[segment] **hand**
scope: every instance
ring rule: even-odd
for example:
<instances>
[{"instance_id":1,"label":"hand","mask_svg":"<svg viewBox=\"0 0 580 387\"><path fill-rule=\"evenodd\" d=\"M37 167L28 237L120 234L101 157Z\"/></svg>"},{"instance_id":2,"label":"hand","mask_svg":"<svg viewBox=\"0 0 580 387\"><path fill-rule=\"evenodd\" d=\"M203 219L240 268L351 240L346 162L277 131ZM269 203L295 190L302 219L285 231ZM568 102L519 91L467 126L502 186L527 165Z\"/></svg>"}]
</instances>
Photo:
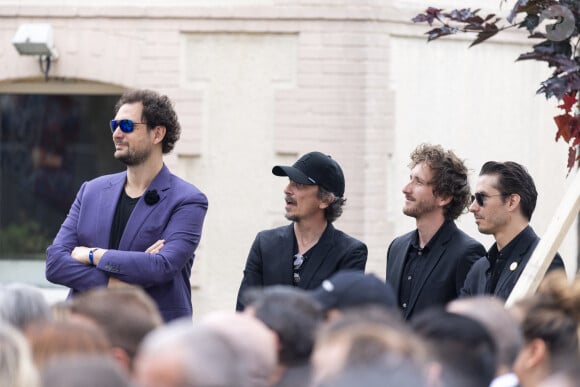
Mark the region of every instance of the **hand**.
<instances>
[{"instance_id":1,"label":"hand","mask_svg":"<svg viewBox=\"0 0 580 387\"><path fill-rule=\"evenodd\" d=\"M78 246L73 249L71 253L71 257L80 263L90 265L89 258L88 259L90 248L83 246Z\"/></svg>"},{"instance_id":2,"label":"hand","mask_svg":"<svg viewBox=\"0 0 580 387\"><path fill-rule=\"evenodd\" d=\"M130 286L132 285L126 282L125 282L113 277L109 277L109 280L107 286L109 288L116 288L128 286Z\"/></svg>"},{"instance_id":3,"label":"hand","mask_svg":"<svg viewBox=\"0 0 580 387\"><path fill-rule=\"evenodd\" d=\"M155 243L145 250L146 253L157 254L161 249L164 245L165 240L159 240L155 242Z\"/></svg>"}]
</instances>

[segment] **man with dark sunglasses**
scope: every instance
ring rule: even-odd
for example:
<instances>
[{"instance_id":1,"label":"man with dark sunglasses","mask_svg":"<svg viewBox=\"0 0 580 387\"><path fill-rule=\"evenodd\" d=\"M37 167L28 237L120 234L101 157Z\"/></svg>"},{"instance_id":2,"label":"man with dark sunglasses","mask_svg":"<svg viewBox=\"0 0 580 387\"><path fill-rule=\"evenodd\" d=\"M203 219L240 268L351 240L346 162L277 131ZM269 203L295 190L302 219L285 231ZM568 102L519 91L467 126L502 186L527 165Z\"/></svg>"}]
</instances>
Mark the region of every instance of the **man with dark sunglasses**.
<instances>
[{"instance_id":1,"label":"man with dark sunglasses","mask_svg":"<svg viewBox=\"0 0 580 387\"><path fill-rule=\"evenodd\" d=\"M315 289L326 279L341 269L354 269L364 271L367 258L367 248L365 244L335 228L332 224L343 212L345 185L343 171L337 162L329 156L320 152L311 152L304 155L292 166L275 166L271 172L277 176L286 176L290 179L284 191L285 199L285 217L293 223L288 225L258 233L247 258L242 281L238 294L236 309L243 310L246 304L244 296L246 289L274 285L289 285L304 289Z\"/></svg>"},{"instance_id":2,"label":"man with dark sunglasses","mask_svg":"<svg viewBox=\"0 0 580 387\"><path fill-rule=\"evenodd\" d=\"M395 291L398 305L405 319L410 319L420 311L437 305L441 306L458 297L466 276L472 264L485 253L484 247L457 227L454 221L467 209L470 197L467 166L452 151L443 149L440 145L421 144L411 154L411 170L409 182L402 189L405 199L403 214L415 218L417 229L394 239L388 248L386 278Z\"/></svg>"},{"instance_id":3,"label":"man with dark sunglasses","mask_svg":"<svg viewBox=\"0 0 580 387\"><path fill-rule=\"evenodd\" d=\"M489 161L482 166L469 210L474 214L476 225L481 233L494 235L495 242L486 254L475 263L468 274L461 292L463 296L490 294L506 300L511 292L540 239L529 224L535 208L538 194L533 179L524 166L512 161L503 162ZM560 255L556 254L548 270L565 269Z\"/></svg>"},{"instance_id":4,"label":"man with dark sunglasses","mask_svg":"<svg viewBox=\"0 0 580 387\"><path fill-rule=\"evenodd\" d=\"M191 291L189 279L196 249L201 237L202 227L208 204L206 196L196 187L172 174L163 162L163 156L172 150L179 138L181 129L176 113L169 98L149 90L131 90L122 95L115 107L115 117L109 124L115 149L114 157L126 165L126 171L99 177L82 185L71 208L52 245L47 248L46 276L49 281L70 287L69 297L92 288L130 284L142 287L155 301L165 321L192 316Z\"/></svg>"}]
</instances>

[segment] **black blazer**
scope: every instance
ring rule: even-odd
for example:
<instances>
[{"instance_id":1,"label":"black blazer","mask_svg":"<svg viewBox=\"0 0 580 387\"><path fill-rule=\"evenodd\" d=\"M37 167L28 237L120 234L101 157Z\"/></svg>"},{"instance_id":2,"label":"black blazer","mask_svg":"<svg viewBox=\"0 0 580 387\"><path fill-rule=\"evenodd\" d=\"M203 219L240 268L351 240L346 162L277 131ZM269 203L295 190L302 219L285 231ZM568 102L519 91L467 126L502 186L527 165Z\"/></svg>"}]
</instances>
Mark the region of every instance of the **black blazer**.
<instances>
[{"instance_id":1,"label":"black blazer","mask_svg":"<svg viewBox=\"0 0 580 387\"><path fill-rule=\"evenodd\" d=\"M423 277L418 279L418 285L411 290L411 296L407 308L403 308L399 305L405 319L409 319L415 314L431 306L443 305L459 296L462 287L466 276L473 263L485 253L483 245L462 231L451 221L446 221L443 225L430 253L428 262L423 273ZM398 303L402 274L408 250L416 234L416 230L395 238L388 248L386 278L387 282L392 285L397 297Z\"/></svg>"},{"instance_id":2,"label":"black blazer","mask_svg":"<svg viewBox=\"0 0 580 387\"><path fill-rule=\"evenodd\" d=\"M244 306L241 298L245 290L252 287L261 287L273 285L293 285L293 260L295 240L293 224L259 232L252 245L245 265L244 274L238 294L236 309L243 310ZM367 258L367 248L364 243L336 229L329 223L316 246L308 256L307 261L301 271L301 280L297 287L304 289L315 289L326 279L336 272L343 269L356 269L364 271Z\"/></svg>"},{"instance_id":3,"label":"black blazer","mask_svg":"<svg viewBox=\"0 0 580 387\"><path fill-rule=\"evenodd\" d=\"M521 236L513 247L511 255L507 259L504 269L500 275L493 295L506 300L510 294L540 239L531 227L527 226L519 235ZM461 292L461 297L486 294L486 286L490 264L487 254L475 263L468 274L463 288ZM557 253L547 271L558 269L564 269L564 264L559 254Z\"/></svg>"}]
</instances>

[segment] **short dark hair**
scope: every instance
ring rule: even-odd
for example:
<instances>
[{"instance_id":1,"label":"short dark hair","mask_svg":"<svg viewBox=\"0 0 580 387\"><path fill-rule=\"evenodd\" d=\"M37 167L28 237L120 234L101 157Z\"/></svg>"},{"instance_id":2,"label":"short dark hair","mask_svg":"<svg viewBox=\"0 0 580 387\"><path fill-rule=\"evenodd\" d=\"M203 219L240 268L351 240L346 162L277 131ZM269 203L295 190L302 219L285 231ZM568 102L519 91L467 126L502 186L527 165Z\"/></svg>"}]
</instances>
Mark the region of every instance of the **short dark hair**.
<instances>
[{"instance_id":1,"label":"short dark hair","mask_svg":"<svg viewBox=\"0 0 580 387\"><path fill-rule=\"evenodd\" d=\"M504 197L511 194L518 194L520 197L520 208L523 216L530 220L535 209L538 193L533 179L525 167L515 162L510 161L504 162L488 161L482 167L479 175L498 175L497 189Z\"/></svg>"},{"instance_id":2,"label":"short dark hair","mask_svg":"<svg viewBox=\"0 0 580 387\"><path fill-rule=\"evenodd\" d=\"M70 300L69 308L72 313L78 314L89 318L96 322L104 331L114 347L123 348L131 360L136 356L139 345L145 336L163 323L162 317L155 303L142 288L134 286L125 286L116 288L98 288L92 289Z\"/></svg>"},{"instance_id":3,"label":"short dark hair","mask_svg":"<svg viewBox=\"0 0 580 387\"><path fill-rule=\"evenodd\" d=\"M279 363L291 366L308 362L312 351L317 330L324 318L324 313L316 301L302 289L281 285L276 285L258 289L250 289L246 294L249 304L255 311L255 316L278 335L281 345L279 352Z\"/></svg>"},{"instance_id":4,"label":"short dark hair","mask_svg":"<svg viewBox=\"0 0 580 387\"><path fill-rule=\"evenodd\" d=\"M431 182L434 194L440 197L450 197L453 199L444 207L444 216L446 220L454 220L467 210L470 203L471 192L468 180L468 170L463 161L457 157L453 151L449 150L445 151L440 145L421 144L410 155L412 161L408 166L412 168L421 163L427 164L433 173L433 177Z\"/></svg>"},{"instance_id":5,"label":"short dark hair","mask_svg":"<svg viewBox=\"0 0 580 387\"><path fill-rule=\"evenodd\" d=\"M443 365L443 384L449 383L466 386L479 387L488 387L494 377L496 369L496 348L492 337L481 323L469 317L447 312L442 308L434 307L422 311L411 320L411 324L416 333L427 342L435 359Z\"/></svg>"},{"instance_id":6,"label":"short dark hair","mask_svg":"<svg viewBox=\"0 0 580 387\"><path fill-rule=\"evenodd\" d=\"M318 191L318 195L319 199L323 200L331 195L334 195L334 200L325 208L324 212L325 218L329 223L333 222L341 216L343 212L343 207L347 198L339 197L330 192L326 190L321 186L318 186L319 190Z\"/></svg>"},{"instance_id":7,"label":"short dark hair","mask_svg":"<svg viewBox=\"0 0 580 387\"><path fill-rule=\"evenodd\" d=\"M157 126L164 126L166 129L166 133L162 143L162 152L166 154L172 151L176 143L180 137L181 129L176 112L170 99L165 95L161 95L153 90L129 90L123 94L115 106L114 112L117 113L122 105L141 102L143 106L142 117L150 130Z\"/></svg>"}]
</instances>

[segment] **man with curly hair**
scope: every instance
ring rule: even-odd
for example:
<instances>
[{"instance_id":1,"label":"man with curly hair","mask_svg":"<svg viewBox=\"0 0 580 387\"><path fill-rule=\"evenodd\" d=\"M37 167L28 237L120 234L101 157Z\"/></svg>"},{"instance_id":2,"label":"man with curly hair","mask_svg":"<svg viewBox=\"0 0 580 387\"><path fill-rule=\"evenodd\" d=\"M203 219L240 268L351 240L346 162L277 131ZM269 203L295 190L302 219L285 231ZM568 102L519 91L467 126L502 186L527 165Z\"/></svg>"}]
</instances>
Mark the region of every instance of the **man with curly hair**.
<instances>
[{"instance_id":1,"label":"man with curly hair","mask_svg":"<svg viewBox=\"0 0 580 387\"><path fill-rule=\"evenodd\" d=\"M115 107L115 118L109 122L115 149L114 157L126 165L126 171L96 178L82 185L71 208L52 245L47 248L46 276L49 281L70 287L70 296L96 287L117 286L126 283L142 287L155 301L165 321L192 315L190 276L195 251L199 243L208 203L206 196L196 187L172 174L163 162L163 155L170 152L179 138L181 129L177 115L168 97L149 90L131 90L122 95Z\"/></svg>"},{"instance_id":2,"label":"man with curly hair","mask_svg":"<svg viewBox=\"0 0 580 387\"><path fill-rule=\"evenodd\" d=\"M339 164L331 157L323 153L314 151L303 155L291 166L275 166L271 172L277 176L287 176L289 180L284 192L285 200L285 217L293 223L258 233L248 255L241 285L238 294L236 309L243 310L246 303L244 293L248 288L275 285L289 285L304 289L315 289L326 279L336 272L343 269L352 269L364 271L367 258L367 248L365 244L335 228L332 224L343 212L345 185L343 172Z\"/></svg>"},{"instance_id":3,"label":"man with curly hair","mask_svg":"<svg viewBox=\"0 0 580 387\"><path fill-rule=\"evenodd\" d=\"M402 189L405 199L403 214L415 218L417 229L394 239L388 249L386 278L395 290L399 307L407 320L422 310L435 305L443 305L458 297L466 276L472 264L485 253L484 247L457 227L454 221L466 211L470 198L470 189L468 179L468 171L463 161L458 158L452 150L445 150L439 145L421 144L411 154L411 170L409 182Z\"/></svg>"}]
</instances>

